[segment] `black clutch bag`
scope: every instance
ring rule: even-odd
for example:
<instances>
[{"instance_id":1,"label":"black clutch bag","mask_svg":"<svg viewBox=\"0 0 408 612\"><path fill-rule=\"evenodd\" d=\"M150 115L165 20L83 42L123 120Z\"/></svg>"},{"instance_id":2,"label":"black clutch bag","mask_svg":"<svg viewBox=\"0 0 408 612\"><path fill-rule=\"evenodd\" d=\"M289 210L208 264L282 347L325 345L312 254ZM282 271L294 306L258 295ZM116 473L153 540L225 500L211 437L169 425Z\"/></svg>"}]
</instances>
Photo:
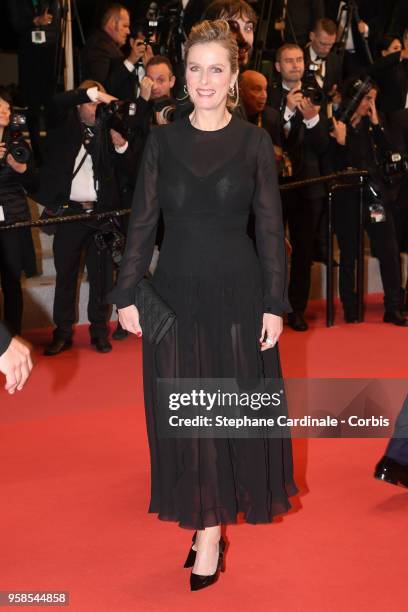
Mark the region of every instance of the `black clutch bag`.
<instances>
[{"instance_id":1,"label":"black clutch bag","mask_svg":"<svg viewBox=\"0 0 408 612\"><path fill-rule=\"evenodd\" d=\"M150 281L146 279L142 279L136 286L135 301L135 305L139 312L139 319L143 334L151 344L159 344L159 343L172 326L176 318L176 315L157 293Z\"/></svg>"}]
</instances>

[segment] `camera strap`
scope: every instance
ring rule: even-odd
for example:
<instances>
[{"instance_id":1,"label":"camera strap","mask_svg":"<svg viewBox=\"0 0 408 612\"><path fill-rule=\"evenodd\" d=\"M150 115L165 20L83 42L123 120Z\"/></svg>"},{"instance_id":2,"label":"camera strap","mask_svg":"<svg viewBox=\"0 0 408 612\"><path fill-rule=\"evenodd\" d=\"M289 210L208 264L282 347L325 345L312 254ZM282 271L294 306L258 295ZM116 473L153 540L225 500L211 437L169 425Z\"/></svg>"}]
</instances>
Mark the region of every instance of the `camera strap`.
<instances>
[{"instance_id":1,"label":"camera strap","mask_svg":"<svg viewBox=\"0 0 408 612\"><path fill-rule=\"evenodd\" d=\"M85 152L80 161L78 165L74 171L72 176L71 183L77 175L79 171L83 165L87 156L89 155L89 153L85 148Z\"/></svg>"}]
</instances>

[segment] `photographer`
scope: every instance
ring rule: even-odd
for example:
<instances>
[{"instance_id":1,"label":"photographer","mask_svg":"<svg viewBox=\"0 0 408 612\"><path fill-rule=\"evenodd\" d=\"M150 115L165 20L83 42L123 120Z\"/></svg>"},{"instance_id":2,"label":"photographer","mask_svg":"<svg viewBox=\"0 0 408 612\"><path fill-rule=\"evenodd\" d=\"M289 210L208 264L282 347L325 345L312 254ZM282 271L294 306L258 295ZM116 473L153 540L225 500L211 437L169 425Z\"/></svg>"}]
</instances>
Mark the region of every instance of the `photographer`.
<instances>
[{"instance_id":1,"label":"photographer","mask_svg":"<svg viewBox=\"0 0 408 612\"><path fill-rule=\"evenodd\" d=\"M381 165L392 148L386 131L379 118L376 107L377 86L369 81L353 80L345 84L343 95L343 106L350 108L350 118L346 124L334 118L334 129L331 135L336 140L335 159L335 170L342 170L350 167L368 170L370 175L365 192L365 206L364 221L374 256L379 259L381 277L384 290L384 321L400 326L408 326L408 321L400 312L401 286L399 252L391 208L392 198L390 190L385 181ZM340 250L339 290L346 322L351 323L357 321L357 298L354 290L355 284L355 264L357 257L357 245L359 225L359 194L357 190L349 190L346 196L343 191L335 201L335 229ZM356 108L352 107L353 99L357 104Z\"/></svg>"},{"instance_id":2,"label":"photographer","mask_svg":"<svg viewBox=\"0 0 408 612\"><path fill-rule=\"evenodd\" d=\"M114 98L106 93L101 85L92 81L84 81L77 90L65 92L55 96L50 121L51 128L48 140L48 156L42 169L40 191L35 198L54 214L71 214L108 211L119 207L119 193L116 177L116 165L123 172L131 172L133 159L126 140L117 130L110 127L112 119L118 120L110 105ZM109 308L102 298L112 283L113 267L112 258L106 249L102 252L97 246L95 236L100 236L106 225L104 220L98 221L91 218L84 221L73 221L57 225L53 247L56 271L56 282L54 304L54 321L56 325L53 336L53 341L45 350L46 355L55 355L71 347L76 308L76 294L81 255L85 250L90 289L88 307L91 342L99 353L109 352L112 348L108 340L108 322Z\"/></svg>"},{"instance_id":3,"label":"photographer","mask_svg":"<svg viewBox=\"0 0 408 612\"><path fill-rule=\"evenodd\" d=\"M7 4L11 25L16 35L18 54L18 74L19 92L21 96L20 105L27 106L27 119L31 145L36 162L40 163L42 159L42 142L40 133L43 128L41 124L42 107L46 108L56 90L58 79L56 61L59 32L61 28L61 8L59 0L7 0Z\"/></svg>"},{"instance_id":4,"label":"photographer","mask_svg":"<svg viewBox=\"0 0 408 612\"><path fill-rule=\"evenodd\" d=\"M19 132L14 133L13 128L10 124L12 100L4 89L0 89L0 225L30 220L30 215L26 192L35 190L36 176L30 148ZM26 245L28 240L32 247L31 233L30 228L0 229L0 269L1 283L4 299L4 320L13 334L19 334L21 330L23 307L23 298L21 286L21 275L24 269Z\"/></svg>"},{"instance_id":5,"label":"photographer","mask_svg":"<svg viewBox=\"0 0 408 612\"><path fill-rule=\"evenodd\" d=\"M101 22L101 26L89 38L82 51L82 66L83 78L98 81L117 98L135 100L139 93L139 76L137 66L140 61L145 65L153 54L151 47L144 44L144 39L138 35L134 38L130 37L130 17L128 9L118 3L113 3L105 10ZM130 51L127 58L122 50L129 38Z\"/></svg>"},{"instance_id":6,"label":"photographer","mask_svg":"<svg viewBox=\"0 0 408 612\"><path fill-rule=\"evenodd\" d=\"M172 90L175 85L176 79L174 75L172 66L168 58L161 56L153 56L146 65L146 78L151 86L150 100L153 102L153 123L157 125L165 125L172 121L174 117L174 111L176 106L176 102L172 95Z\"/></svg>"},{"instance_id":7,"label":"photographer","mask_svg":"<svg viewBox=\"0 0 408 612\"><path fill-rule=\"evenodd\" d=\"M400 40L394 35L384 36L381 42L381 58L376 61L370 68L368 72L375 80L379 86L380 91L379 98L379 106L382 112L386 114L387 120L391 122L395 121L398 127L398 112L406 108L408 92L408 45L403 47Z\"/></svg>"},{"instance_id":8,"label":"photographer","mask_svg":"<svg viewBox=\"0 0 408 612\"><path fill-rule=\"evenodd\" d=\"M336 90L342 81L342 62L340 56L332 51L336 40L336 36L337 28L336 23L329 19L323 18L316 22L313 29L310 33L310 42L306 46L304 51L305 65L308 67L312 65L315 69L315 76L317 83L324 91L328 98L335 94Z\"/></svg>"},{"instance_id":9,"label":"photographer","mask_svg":"<svg viewBox=\"0 0 408 612\"><path fill-rule=\"evenodd\" d=\"M305 72L303 50L297 45L287 43L278 49L275 66L282 80L271 92L271 106L280 112L284 136L283 147L290 164L286 169L284 182L296 181L320 176L320 162L329 145L328 127L326 115L320 112L320 92L305 90L302 80ZM282 191L283 214L289 228L292 251L289 290L289 298L293 311L288 316L289 325L296 331L306 331L308 326L304 318L304 314L309 296L313 253L313 246L321 211L324 205L325 190L322 184Z\"/></svg>"}]
</instances>

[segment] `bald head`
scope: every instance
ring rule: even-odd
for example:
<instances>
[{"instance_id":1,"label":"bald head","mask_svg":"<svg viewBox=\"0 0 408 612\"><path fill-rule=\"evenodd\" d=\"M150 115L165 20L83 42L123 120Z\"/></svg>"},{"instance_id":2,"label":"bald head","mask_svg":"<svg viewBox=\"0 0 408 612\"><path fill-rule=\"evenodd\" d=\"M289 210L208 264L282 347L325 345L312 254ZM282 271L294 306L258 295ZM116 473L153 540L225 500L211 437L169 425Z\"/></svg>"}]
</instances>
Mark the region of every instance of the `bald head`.
<instances>
[{"instance_id":1,"label":"bald head","mask_svg":"<svg viewBox=\"0 0 408 612\"><path fill-rule=\"evenodd\" d=\"M263 111L265 107L267 99L267 80L265 76L257 71L247 70L241 74L240 81L240 91L244 106L249 117Z\"/></svg>"}]
</instances>

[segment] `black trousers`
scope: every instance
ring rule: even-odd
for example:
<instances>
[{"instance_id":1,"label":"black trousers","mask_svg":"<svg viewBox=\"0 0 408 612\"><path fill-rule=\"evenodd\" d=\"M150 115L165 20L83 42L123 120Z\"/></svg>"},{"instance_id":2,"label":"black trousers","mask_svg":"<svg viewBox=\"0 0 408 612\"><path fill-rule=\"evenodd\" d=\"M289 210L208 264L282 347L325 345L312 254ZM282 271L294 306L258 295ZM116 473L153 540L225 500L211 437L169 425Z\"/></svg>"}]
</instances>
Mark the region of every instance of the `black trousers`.
<instances>
[{"instance_id":1,"label":"black trousers","mask_svg":"<svg viewBox=\"0 0 408 612\"><path fill-rule=\"evenodd\" d=\"M26 228L22 229L13 229L0 231L0 268L1 286L4 298L4 312L3 319L9 330L13 334L21 334L21 329L23 309L23 297L21 285L21 275L24 268L24 252L26 237Z\"/></svg>"},{"instance_id":2,"label":"black trousers","mask_svg":"<svg viewBox=\"0 0 408 612\"><path fill-rule=\"evenodd\" d=\"M408 397L407 395L396 422L393 436L389 442L385 454L399 463L408 465Z\"/></svg>"},{"instance_id":3,"label":"black trousers","mask_svg":"<svg viewBox=\"0 0 408 612\"><path fill-rule=\"evenodd\" d=\"M319 221L324 203L323 198L307 199L296 190L282 191L283 215L284 223L288 225L292 249L290 275L288 294L290 303L294 311L303 312L306 308L310 290L311 274L311 267L313 262L314 246Z\"/></svg>"},{"instance_id":4,"label":"black trousers","mask_svg":"<svg viewBox=\"0 0 408 612\"><path fill-rule=\"evenodd\" d=\"M58 225L53 244L53 248L56 271L56 281L53 316L56 327L53 338L70 339L73 333L73 325L76 320L76 301L78 280L81 258L84 252L89 284L88 318L90 322L90 332L91 338L107 338L110 307L105 301L105 295L112 288L113 280L113 265L111 257L108 252L99 253L96 247L94 236L99 229L97 222L87 221L83 222L75 221Z\"/></svg>"},{"instance_id":5,"label":"black trousers","mask_svg":"<svg viewBox=\"0 0 408 612\"><path fill-rule=\"evenodd\" d=\"M357 258L359 218L359 194L348 189L337 196L334 205L334 216L335 230L340 250L339 287L340 298L345 308L354 308L356 304L355 283L355 267ZM384 291L384 306L386 311L394 311L400 309L401 276L399 251L392 212L387 208L386 213L386 222L373 223L369 220L368 209L365 214L365 228L370 240L373 255L379 259L381 278Z\"/></svg>"}]
</instances>

